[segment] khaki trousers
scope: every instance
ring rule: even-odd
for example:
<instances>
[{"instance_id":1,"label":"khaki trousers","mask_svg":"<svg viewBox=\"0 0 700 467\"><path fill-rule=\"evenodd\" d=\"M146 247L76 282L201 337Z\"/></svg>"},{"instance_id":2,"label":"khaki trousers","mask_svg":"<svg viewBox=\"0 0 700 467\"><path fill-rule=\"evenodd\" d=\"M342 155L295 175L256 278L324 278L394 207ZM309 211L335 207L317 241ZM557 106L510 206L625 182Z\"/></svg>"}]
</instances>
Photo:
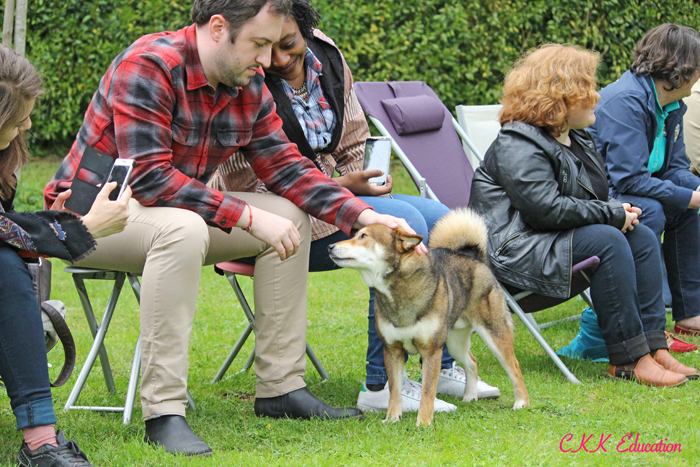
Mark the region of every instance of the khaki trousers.
<instances>
[{"instance_id":1,"label":"khaki trousers","mask_svg":"<svg viewBox=\"0 0 700 467\"><path fill-rule=\"evenodd\" d=\"M188 362L188 348L195 310L202 266L243 257L256 256L254 291L256 322L255 353L256 397L274 397L304 387L306 328L306 298L310 234L309 216L284 198L272 194L234 193L235 197L246 201L251 205L287 218L294 222L302 237L301 246L294 256L282 262L274 249L238 228L228 234L216 228L208 226L198 214L184 209L161 207L143 207L133 199L130 204L129 222L122 233L99 239L96 251L75 265L142 273L140 317L142 356L141 400L144 419L173 414L185 415Z\"/></svg>"}]
</instances>

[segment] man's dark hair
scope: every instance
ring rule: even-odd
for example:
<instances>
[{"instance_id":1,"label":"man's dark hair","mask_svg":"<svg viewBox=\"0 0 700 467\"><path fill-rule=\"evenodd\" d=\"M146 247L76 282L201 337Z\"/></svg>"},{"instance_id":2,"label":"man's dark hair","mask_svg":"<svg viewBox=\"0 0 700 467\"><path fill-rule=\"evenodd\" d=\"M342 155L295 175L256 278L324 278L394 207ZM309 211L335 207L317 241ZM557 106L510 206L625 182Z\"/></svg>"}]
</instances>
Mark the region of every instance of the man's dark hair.
<instances>
[{"instance_id":1,"label":"man's dark hair","mask_svg":"<svg viewBox=\"0 0 700 467\"><path fill-rule=\"evenodd\" d=\"M665 81L669 85L664 87L668 92L677 89L689 83L697 72L700 71L700 33L695 29L670 23L666 23L656 27L647 33L636 46L633 56L634 62L630 70L638 76L646 76L650 75L654 78Z\"/></svg>"},{"instance_id":2,"label":"man's dark hair","mask_svg":"<svg viewBox=\"0 0 700 467\"><path fill-rule=\"evenodd\" d=\"M207 24L213 15L221 14L228 24L230 42L234 43L236 38L244 24L251 19L259 14L263 7L269 6L273 13L279 14L287 17L291 11L291 0L195 0L191 10L191 16L193 21L199 26Z\"/></svg>"},{"instance_id":3,"label":"man's dark hair","mask_svg":"<svg viewBox=\"0 0 700 467\"><path fill-rule=\"evenodd\" d=\"M292 0L292 9L291 14L295 20L303 37L307 40L313 36L313 31L317 26L320 19L320 15L308 0Z\"/></svg>"}]
</instances>

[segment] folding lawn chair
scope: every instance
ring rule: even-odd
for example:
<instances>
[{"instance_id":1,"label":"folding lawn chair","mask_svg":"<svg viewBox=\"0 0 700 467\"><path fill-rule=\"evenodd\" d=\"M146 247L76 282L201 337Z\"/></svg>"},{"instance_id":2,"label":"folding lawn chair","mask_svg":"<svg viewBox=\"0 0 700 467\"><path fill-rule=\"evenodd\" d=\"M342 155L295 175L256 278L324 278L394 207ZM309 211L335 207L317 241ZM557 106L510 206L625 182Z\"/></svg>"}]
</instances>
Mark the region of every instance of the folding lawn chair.
<instances>
[{"instance_id":1,"label":"folding lawn chair","mask_svg":"<svg viewBox=\"0 0 700 467\"><path fill-rule=\"evenodd\" d=\"M255 266L241 261L227 261L216 264L214 269L218 273L226 276L236 296L248 322L242 334L240 335L226 359L212 380L212 384L216 383L222 379L228 370L252 332L255 332L255 315L242 290L238 281L237 276L249 277L253 279ZM329 380L329 376L322 364L310 346L307 341L306 346L306 353L312 363L321 377L323 381ZM255 352L254 349L249 355L241 370L236 373L237 374L244 372L250 369L254 362Z\"/></svg>"},{"instance_id":2,"label":"folding lawn chair","mask_svg":"<svg viewBox=\"0 0 700 467\"><path fill-rule=\"evenodd\" d=\"M106 349L104 343L125 279L128 279L137 301L140 302L140 296L141 286L138 278L140 274L123 272L114 270L97 269L71 266L64 268L65 272L71 273L91 332L93 336L93 343L64 407L64 411L79 409L106 412L123 412L123 424L130 423L134 406L140 372L141 356L140 334L136 342L124 406L115 407L93 406L80 406L76 405L78 399L98 357L100 361L108 392L116 393L114 380ZM97 321L84 280L94 280L113 281L113 285L101 322ZM196 410L195 402L187 390L188 405L191 409Z\"/></svg>"},{"instance_id":3,"label":"folding lawn chair","mask_svg":"<svg viewBox=\"0 0 700 467\"><path fill-rule=\"evenodd\" d=\"M355 90L362 108L381 133L392 138L392 146L399 159L406 168L420 192L421 196L437 200L453 209L468 206L470 192L474 171L461 144L465 145L475 154L481 154L472 141L430 87L422 81L404 82L355 82ZM502 284L508 305L518 317L569 381L580 384L579 380L572 374L540 333L536 323L527 313L551 307L564 301L512 288ZM585 274L593 271L599 262L597 256L573 266L572 294L570 298L581 294L586 302L591 305L589 296L581 293L587 289L588 283Z\"/></svg>"}]
</instances>

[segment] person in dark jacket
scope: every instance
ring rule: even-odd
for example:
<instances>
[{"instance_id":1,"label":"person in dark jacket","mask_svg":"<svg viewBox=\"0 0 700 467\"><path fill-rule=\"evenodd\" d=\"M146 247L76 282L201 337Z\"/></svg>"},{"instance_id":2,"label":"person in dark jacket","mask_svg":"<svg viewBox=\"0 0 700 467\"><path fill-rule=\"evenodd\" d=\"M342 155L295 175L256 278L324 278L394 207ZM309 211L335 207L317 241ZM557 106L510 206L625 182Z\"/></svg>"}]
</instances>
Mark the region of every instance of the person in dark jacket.
<instances>
[{"instance_id":1,"label":"person in dark jacket","mask_svg":"<svg viewBox=\"0 0 700 467\"><path fill-rule=\"evenodd\" d=\"M611 196L639 207L642 211L639 221L653 231L660 246L663 232L663 256L667 271L676 333L700 335L700 225L698 217L700 206L700 179L691 173L683 136L683 117L687 108L681 99L690 95L691 89L700 75L700 34L694 29L673 24L663 24L650 31L636 46L633 65L619 80L600 91L601 99L596 109L596 122L591 128L597 147L605 160Z\"/></svg>"},{"instance_id":2,"label":"person in dark jacket","mask_svg":"<svg viewBox=\"0 0 700 467\"><path fill-rule=\"evenodd\" d=\"M280 40L274 44L271 63L265 70L265 82L276 103L276 110L283 122L283 130L304 156L315 163L326 176L333 177L334 170L340 174L335 180L380 213L401 217L427 242L429 232L437 220L448 212L448 208L435 200L405 195L388 195L393 188L390 175L385 186L369 184L369 179L381 174L363 170L365 142L370 135L368 125L353 88L353 76L342 54L333 41L317 28L320 17L308 0L292 0L292 15L285 21ZM364 410L379 411L388 409L389 393L382 345L376 332L374 310L374 292L370 290L366 379L358 396L358 407ZM267 192L269 187L262 183L240 152L221 165L209 185L223 191L246 191ZM328 255L328 245L349 238L334 226L312 217L312 237L309 272L339 269ZM462 397L466 380L465 372L444 348L437 393ZM418 411L421 392L419 382L405 378L402 393L404 411ZM478 399L499 397L500 391L479 379L477 385ZM437 412L453 411L456 406L436 398L435 407Z\"/></svg>"},{"instance_id":3,"label":"person in dark jacket","mask_svg":"<svg viewBox=\"0 0 700 467\"><path fill-rule=\"evenodd\" d=\"M638 223L639 209L609 197L603 162L589 133L583 130L595 121L597 55L574 46L548 44L526 54L507 74L503 89L502 128L473 179L470 207L483 215L489 230L488 252L494 272L501 281L512 286L559 298L567 298L570 294L572 265L592 256L600 257L600 265L591 278L591 295L609 355L611 376L660 387L679 385L699 376L697 370L682 365L670 355L664 334L665 311L661 295L661 264L657 243L652 230Z\"/></svg>"},{"instance_id":4,"label":"person in dark jacket","mask_svg":"<svg viewBox=\"0 0 700 467\"><path fill-rule=\"evenodd\" d=\"M128 202L132 192L128 187L117 201L109 201L108 197L116 182L104 186L88 214L81 218L63 209L63 203L70 195L70 189L62 194L49 210L30 213L15 213L13 202L17 185L15 171L28 161L28 153L24 134L31 126L30 114L36 100L42 93L40 77L28 60L17 55L5 46L0 46L0 377L5 386L16 421L17 430L22 430L24 440L18 456L20 466L75 467L90 466L86 456L74 441L66 441L62 433L55 430L56 417L54 412L47 363L45 340L41 314L30 273L24 258L51 256L75 262L95 250L95 239L124 230L128 215Z\"/></svg>"}]
</instances>

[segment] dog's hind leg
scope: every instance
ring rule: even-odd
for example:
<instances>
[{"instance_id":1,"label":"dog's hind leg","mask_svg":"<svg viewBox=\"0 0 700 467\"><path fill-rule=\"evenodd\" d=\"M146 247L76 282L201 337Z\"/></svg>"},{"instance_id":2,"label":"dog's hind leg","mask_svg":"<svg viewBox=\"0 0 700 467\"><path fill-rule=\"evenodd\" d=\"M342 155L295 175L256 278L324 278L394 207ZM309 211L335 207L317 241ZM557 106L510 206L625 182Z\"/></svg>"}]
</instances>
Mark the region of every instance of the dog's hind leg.
<instances>
[{"instance_id":1,"label":"dog's hind leg","mask_svg":"<svg viewBox=\"0 0 700 467\"><path fill-rule=\"evenodd\" d=\"M417 426L426 425L431 425L434 412L434 403L436 396L438 380L441 366L442 350L442 346L436 348L428 347L418 347L422 360L422 392L417 421Z\"/></svg>"},{"instance_id":2,"label":"dog's hind leg","mask_svg":"<svg viewBox=\"0 0 700 467\"><path fill-rule=\"evenodd\" d=\"M519 409L529 405L529 397L527 392L519 365L514 353L514 334L511 327L497 326L490 328L486 326L476 325L475 328L478 333L498 360L508 375L514 389L515 398L514 409Z\"/></svg>"},{"instance_id":3,"label":"dog's hind leg","mask_svg":"<svg viewBox=\"0 0 700 467\"><path fill-rule=\"evenodd\" d=\"M384 421L395 422L399 421L402 416L402 393L404 366L404 350L403 346L400 342L396 342L391 345L384 344L384 358L387 371L390 395L387 415Z\"/></svg>"},{"instance_id":4,"label":"dog's hind leg","mask_svg":"<svg viewBox=\"0 0 700 467\"><path fill-rule=\"evenodd\" d=\"M476 358L470 353L471 343L471 335L472 327L467 328L452 329L448 335L447 340L447 347L449 352L458 362L462 364L465 371L466 379L465 391L463 397L463 402L470 402L478 399L477 385L478 377Z\"/></svg>"}]
</instances>

